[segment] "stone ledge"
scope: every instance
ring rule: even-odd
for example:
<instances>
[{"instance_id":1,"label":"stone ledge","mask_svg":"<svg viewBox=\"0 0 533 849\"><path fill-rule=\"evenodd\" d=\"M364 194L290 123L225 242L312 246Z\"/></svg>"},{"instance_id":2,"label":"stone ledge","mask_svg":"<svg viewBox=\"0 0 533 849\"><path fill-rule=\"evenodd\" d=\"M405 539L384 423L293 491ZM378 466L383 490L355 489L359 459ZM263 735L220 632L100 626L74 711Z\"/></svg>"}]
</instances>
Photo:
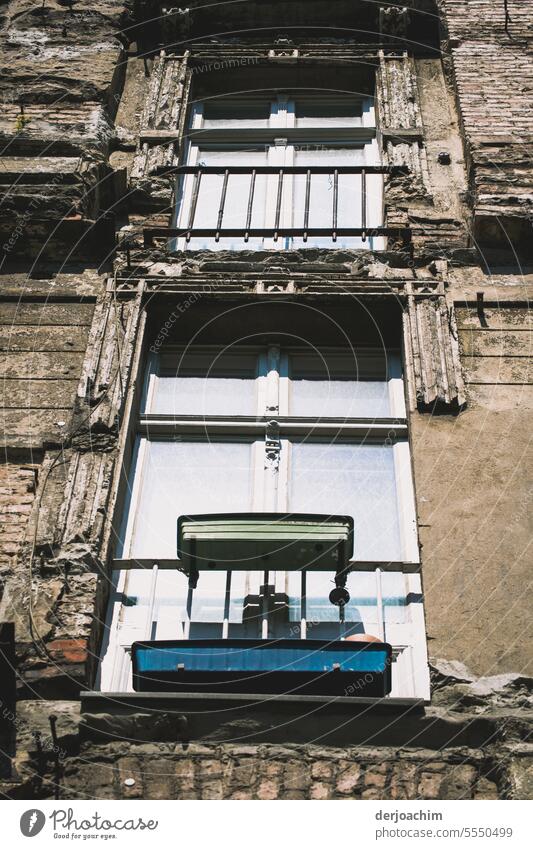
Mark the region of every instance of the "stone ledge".
<instances>
[{"instance_id":1,"label":"stone ledge","mask_svg":"<svg viewBox=\"0 0 533 849\"><path fill-rule=\"evenodd\" d=\"M206 742L252 742L308 744L318 740L327 745L359 745L416 746L441 749L452 746L482 747L502 738L502 719L468 714L454 715L440 709L424 708L423 701L410 699L370 700L351 698L330 699L318 696L287 696L195 694L137 694L84 692L81 696L81 716L80 734L83 741L110 742L118 737L137 742L157 741Z\"/></svg>"}]
</instances>

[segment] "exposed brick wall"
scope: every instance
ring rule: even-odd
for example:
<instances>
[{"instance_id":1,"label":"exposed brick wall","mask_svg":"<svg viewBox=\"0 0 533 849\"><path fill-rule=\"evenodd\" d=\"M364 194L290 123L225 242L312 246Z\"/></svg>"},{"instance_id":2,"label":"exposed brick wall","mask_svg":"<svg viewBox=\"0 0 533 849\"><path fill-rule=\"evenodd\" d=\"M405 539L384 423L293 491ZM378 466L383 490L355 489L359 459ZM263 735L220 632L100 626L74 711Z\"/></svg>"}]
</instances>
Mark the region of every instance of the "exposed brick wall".
<instances>
[{"instance_id":1,"label":"exposed brick wall","mask_svg":"<svg viewBox=\"0 0 533 849\"><path fill-rule=\"evenodd\" d=\"M19 550L24 538L28 521L35 495L37 475L37 466L21 465L10 463L1 463L0 468L0 595L2 591L2 576L14 568Z\"/></svg>"},{"instance_id":2,"label":"exposed brick wall","mask_svg":"<svg viewBox=\"0 0 533 849\"><path fill-rule=\"evenodd\" d=\"M499 242L505 239L502 223L512 242L520 241L531 232L527 214L531 212L533 171L533 65L531 57L533 6L520 0L509 0L510 23L509 28L510 37L504 30L504 3L493 0L444 0L445 21L447 26L453 70L468 155L471 166L471 183L475 213L474 234L485 243L494 238Z\"/></svg>"}]
</instances>

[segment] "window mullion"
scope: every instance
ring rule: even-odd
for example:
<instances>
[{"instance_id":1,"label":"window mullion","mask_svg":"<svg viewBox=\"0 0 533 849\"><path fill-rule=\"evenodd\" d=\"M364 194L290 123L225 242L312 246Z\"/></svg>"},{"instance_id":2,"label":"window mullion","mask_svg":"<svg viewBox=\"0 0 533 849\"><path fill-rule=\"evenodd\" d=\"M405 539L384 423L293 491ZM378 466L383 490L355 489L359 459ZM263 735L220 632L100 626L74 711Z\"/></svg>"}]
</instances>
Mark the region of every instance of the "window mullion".
<instances>
[{"instance_id":1,"label":"window mullion","mask_svg":"<svg viewBox=\"0 0 533 849\"><path fill-rule=\"evenodd\" d=\"M133 472L133 483L131 487L131 495L128 510L128 518L124 537L123 548L124 556L131 557L132 553L133 542L139 511L138 507L141 493L144 474L144 467L149 449L149 444L148 439L140 436L137 447L137 456L132 464Z\"/></svg>"},{"instance_id":2,"label":"window mullion","mask_svg":"<svg viewBox=\"0 0 533 849\"><path fill-rule=\"evenodd\" d=\"M152 410L152 406L157 384L160 368L160 358L158 354L153 353L149 353L146 370L145 378L143 384L142 394L140 406L141 414L150 414Z\"/></svg>"},{"instance_id":3,"label":"window mullion","mask_svg":"<svg viewBox=\"0 0 533 849\"><path fill-rule=\"evenodd\" d=\"M391 354L388 359L388 390L391 415L401 420L406 418L406 413L404 389L404 383L402 377L402 367L399 355L395 354Z\"/></svg>"},{"instance_id":4,"label":"window mullion","mask_svg":"<svg viewBox=\"0 0 533 849\"><path fill-rule=\"evenodd\" d=\"M406 574L406 580L407 586L406 590L407 598L410 602L407 606L410 626L410 635L409 633L411 668L412 672L411 679L411 692L429 701L430 695L429 669L424 611L421 578L420 574ZM411 597L415 600L410 601Z\"/></svg>"},{"instance_id":5,"label":"window mullion","mask_svg":"<svg viewBox=\"0 0 533 849\"><path fill-rule=\"evenodd\" d=\"M399 527L402 553L402 561L407 562L419 562L419 556L416 511L409 444L405 441L398 441L392 446L394 461L394 468L397 498Z\"/></svg>"},{"instance_id":6,"label":"window mullion","mask_svg":"<svg viewBox=\"0 0 533 849\"><path fill-rule=\"evenodd\" d=\"M181 229L185 229L187 225L192 202L193 186L195 178L192 174L187 174L183 179L181 201L180 207L176 211L176 226ZM193 166L197 164L199 151L198 145L189 143L186 158L186 165ZM180 250L185 250L187 245L184 237L175 240L175 249Z\"/></svg>"},{"instance_id":7,"label":"window mullion","mask_svg":"<svg viewBox=\"0 0 533 849\"><path fill-rule=\"evenodd\" d=\"M277 506L281 444L279 437L279 427L276 422L279 415L279 383L280 349L278 345L270 345L267 350L266 361L267 374L266 383L266 407L263 414L268 418L273 417L266 425L263 472L263 492L264 504L263 509L269 512L277 511Z\"/></svg>"},{"instance_id":8,"label":"window mullion","mask_svg":"<svg viewBox=\"0 0 533 849\"><path fill-rule=\"evenodd\" d=\"M256 413L258 417L264 416L267 405L268 366L268 361L267 352L263 349L258 356L256 384Z\"/></svg>"},{"instance_id":9,"label":"window mullion","mask_svg":"<svg viewBox=\"0 0 533 849\"><path fill-rule=\"evenodd\" d=\"M280 411L280 368L281 354L279 345L269 345L267 352L267 388L266 409L265 414L268 416L278 416Z\"/></svg>"}]
</instances>

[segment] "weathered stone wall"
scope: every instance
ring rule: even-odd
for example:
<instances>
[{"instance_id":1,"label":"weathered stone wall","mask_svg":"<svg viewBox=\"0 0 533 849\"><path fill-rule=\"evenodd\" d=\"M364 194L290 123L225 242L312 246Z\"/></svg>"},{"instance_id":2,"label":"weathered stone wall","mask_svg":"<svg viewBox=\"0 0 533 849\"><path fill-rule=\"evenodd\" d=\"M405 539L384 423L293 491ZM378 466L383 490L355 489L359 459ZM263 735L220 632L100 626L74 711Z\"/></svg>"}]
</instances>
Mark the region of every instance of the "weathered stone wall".
<instances>
[{"instance_id":1,"label":"weathered stone wall","mask_svg":"<svg viewBox=\"0 0 533 849\"><path fill-rule=\"evenodd\" d=\"M65 781L74 798L79 791L104 798L199 799L311 799L498 799L498 786L495 780L496 770L478 752L461 750L439 755L432 751L401 751L385 748L356 748L336 749L316 746L296 747L209 745L192 744L187 750L167 745L126 747L115 744L100 752L97 747L83 752L81 758L71 761L65 775ZM125 786L124 781L132 778L136 783L131 787Z\"/></svg>"}]
</instances>

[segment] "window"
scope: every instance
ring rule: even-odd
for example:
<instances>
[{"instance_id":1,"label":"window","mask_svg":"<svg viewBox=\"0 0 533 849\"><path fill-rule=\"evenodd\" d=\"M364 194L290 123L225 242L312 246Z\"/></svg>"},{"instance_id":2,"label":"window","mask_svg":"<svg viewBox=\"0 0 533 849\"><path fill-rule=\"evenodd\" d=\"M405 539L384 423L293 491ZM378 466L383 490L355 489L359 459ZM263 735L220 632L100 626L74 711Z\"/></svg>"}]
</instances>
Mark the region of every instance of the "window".
<instances>
[{"instance_id":1,"label":"window","mask_svg":"<svg viewBox=\"0 0 533 849\"><path fill-rule=\"evenodd\" d=\"M414 502L400 356L395 350L285 347L276 342L264 346L192 347L185 350L169 347L149 360L114 579L114 588L101 671L101 687L105 690L131 690L130 647L135 640L252 637L256 638L337 639L356 633L368 633L390 642L394 648L393 695L428 697L427 662ZM263 571L201 569L196 590L189 587L187 577L176 568L176 524L180 514L254 512L344 514L354 518L355 545L347 586L351 599L341 623L338 609L328 601L335 577L326 572Z\"/></svg>"},{"instance_id":2,"label":"window","mask_svg":"<svg viewBox=\"0 0 533 849\"><path fill-rule=\"evenodd\" d=\"M189 170L178 183L176 227L189 233L190 239L177 239L177 248L242 249L316 247L359 247L363 245L361 235L348 234L350 229L370 230L382 226L382 174L375 172L380 164L372 99L354 96L320 96L297 93L268 96L214 98L195 103L192 107L183 163ZM370 250L384 248L382 237L372 235L365 243Z\"/></svg>"}]
</instances>

